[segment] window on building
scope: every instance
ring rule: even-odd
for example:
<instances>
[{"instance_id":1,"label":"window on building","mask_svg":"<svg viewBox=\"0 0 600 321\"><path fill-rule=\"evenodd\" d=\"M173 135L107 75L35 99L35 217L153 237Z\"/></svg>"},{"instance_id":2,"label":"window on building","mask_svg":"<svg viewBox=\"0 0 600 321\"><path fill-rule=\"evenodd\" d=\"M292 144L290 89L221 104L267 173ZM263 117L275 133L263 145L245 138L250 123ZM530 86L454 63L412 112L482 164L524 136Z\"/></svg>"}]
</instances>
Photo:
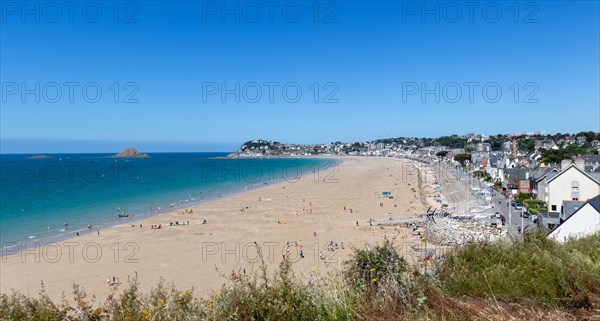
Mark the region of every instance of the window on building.
<instances>
[{"instance_id":1,"label":"window on building","mask_svg":"<svg viewBox=\"0 0 600 321\"><path fill-rule=\"evenodd\" d=\"M576 191L572 192L572 200L579 200L579 192L574 192Z\"/></svg>"},{"instance_id":2,"label":"window on building","mask_svg":"<svg viewBox=\"0 0 600 321\"><path fill-rule=\"evenodd\" d=\"M551 208L552 211L556 211L557 207L556 205L552 205Z\"/></svg>"},{"instance_id":3,"label":"window on building","mask_svg":"<svg viewBox=\"0 0 600 321\"><path fill-rule=\"evenodd\" d=\"M579 189L579 182L575 180L576 181L572 181L572 189Z\"/></svg>"}]
</instances>

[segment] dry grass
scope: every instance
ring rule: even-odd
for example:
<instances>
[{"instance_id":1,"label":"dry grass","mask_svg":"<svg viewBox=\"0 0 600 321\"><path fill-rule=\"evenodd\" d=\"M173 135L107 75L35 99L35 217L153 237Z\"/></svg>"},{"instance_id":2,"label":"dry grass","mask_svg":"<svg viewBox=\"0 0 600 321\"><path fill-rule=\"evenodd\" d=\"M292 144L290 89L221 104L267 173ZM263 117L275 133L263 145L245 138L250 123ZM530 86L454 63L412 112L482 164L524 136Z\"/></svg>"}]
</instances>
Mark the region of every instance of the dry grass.
<instances>
[{"instance_id":1,"label":"dry grass","mask_svg":"<svg viewBox=\"0 0 600 321\"><path fill-rule=\"evenodd\" d=\"M0 295L0 320L13 321L112 321L175 320L179 321L216 320L264 320L291 321L306 320L343 321L432 320L577 320L600 321L600 288L597 281L600 275L595 273L600 257L600 236L559 245L535 238L522 243L511 245L474 245L451 254L437 273L447 272L451 268L455 272L444 275L435 274L424 276L411 269L397 253L393 245L389 243L369 249L357 250L342 270L307 281L293 274L290 262L283 260L277 272L268 273L263 263L257 273L236 275L208 298L199 298L190 291L181 291L161 280L149 294L139 292L137 275L129 279L129 286L119 293L115 289L103 303L90 300L84 290L74 284L73 291L75 305L71 306L64 300L59 303L53 302L43 290L37 297L27 297L17 293ZM546 271L559 275L544 275L538 280L528 280L528 287L514 286L516 293L510 293L510 283L515 281L509 271L490 272L508 267L513 269L526 268L527 273L540 272L548 266L553 268ZM544 258L556 261L557 255L563 255L561 259L579 263L575 275L555 262L543 262ZM524 259L526 255L515 255L514 250L527 251L527 255L537 254L535 269L527 266L533 261ZM547 295L567 291L569 295L565 300ZM498 260L512 255L508 265ZM539 284L549 280L559 280L552 284ZM496 276L506 272L505 281ZM521 294L522 300L508 300ZM547 294L536 298L535 293ZM477 274L468 274L477 269Z\"/></svg>"}]
</instances>

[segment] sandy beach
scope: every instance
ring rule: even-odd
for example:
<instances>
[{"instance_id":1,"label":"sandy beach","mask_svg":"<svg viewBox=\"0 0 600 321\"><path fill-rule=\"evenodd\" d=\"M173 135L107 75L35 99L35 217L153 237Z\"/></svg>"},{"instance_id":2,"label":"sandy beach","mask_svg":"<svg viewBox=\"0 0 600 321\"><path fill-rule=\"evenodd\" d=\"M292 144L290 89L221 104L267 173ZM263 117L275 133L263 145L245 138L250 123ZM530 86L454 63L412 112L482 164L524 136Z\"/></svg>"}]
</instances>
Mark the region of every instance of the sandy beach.
<instances>
[{"instance_id":1,"label":"sandy beach","mask_svg":"<svg viewBox=\"0 0 600 321\"><path fill-rule=\"evenodd\" d=\"M439 204L432 200L433 191L430 187L434 179L432 171L423 171L420 176L406 160L387 158L343 157L338 169L304 176L300 180L277 183L205 203L183 210L162 214L142 221L130 222L62 242L35 248L2 258L0 292L7 293L14 289L24 294L36 295L43 280L50 297L59 299L64 291L70 299L73 282L79 284L88 293L100 298L106 297L111 291L106 279L125 285L128 277L138 273L141 291L148 291L162 278L182 289L194 288L195 292L203 295L219 288L231 273L249 273L258 266L257 245L260 249L270 270L276 267L285 255L289 256L295 272L308 277L311 273L323 273L331 268L337 269L351 252L351 248L381 242L386 238L409 244L419 242L419 236L405 228L370 226L369 219L384 220L416 216L424 213L429 206ZM381 196L383 192L389 192L393 198Z\"/></svg>"}]
</instances>

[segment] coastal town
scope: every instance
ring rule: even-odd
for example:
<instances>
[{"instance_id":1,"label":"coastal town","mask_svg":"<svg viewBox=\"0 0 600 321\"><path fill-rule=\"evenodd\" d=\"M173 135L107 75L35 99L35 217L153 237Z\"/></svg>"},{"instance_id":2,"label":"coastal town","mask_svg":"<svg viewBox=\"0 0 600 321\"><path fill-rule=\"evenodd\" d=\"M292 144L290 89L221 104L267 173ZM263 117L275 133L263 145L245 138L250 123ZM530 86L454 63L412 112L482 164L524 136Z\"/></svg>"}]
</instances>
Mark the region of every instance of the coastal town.
<instances>
[{"instance_id":1,"label":"coastal town","mask_svg":"<svg viewBox=\"0 0 600 321\"><path fill-rule=\"evenodd\" d=\"M527 232L541 230L551 238L563 242L572 237L586 236L600 231L600 133L589 131L575 134L564 134L544 135L540 132L490 135L473 134L455 135L436 138L397 138L376 140L368 142L333 143L311 145L288 144L263 140L255 140L244 143L239 150L227 156L241 158L264 157L359 156L410 159L436 171L438 177L446 176L463 182L471 190L467 195L473 195L473 206L460 208L457 202L441 202L441 210L456 215L460 218L483 219L487 223L490 217L499 219L513 239L520 239ZM439 180L435 182L440 190L444 188Z\"/></svg>"},{"instance_id":2,"label":"coastal town","mask_svg":"<svg viewBox=\"0 0 600 321\"><path fill-rule=\"evenodd\" d=\"M367 284L378 284L387 269L401 263L409 282L428 282L442 279L445 285L467 284L492 286L495 294L503 289L503 305L537 298L540 289L546 286L545 277L557 277L579 283L596 276L594 263L575 262L572 247L579 246L593 259L600 228L600 161L597 132L582 132L576 135L546 135L536 134L487 136L474 134L433 138L400 138L360 142L313 145L298 145L258 140L247 142L235 153L184 155L193 159L193 168L219 169L238 174L278 162L298 168L304 162L305 175L261 183L233 194L195 202L193 197L155 215L142 215L133 211L119 213L117 226L92 226L82 229L64 226L71 237L47 244L35 243L10 244L4 251L2 270L12 276L2 280L3 311L10 311L9 291L28 293L39 290L48 300L58 300L70 286L75 289L75 300L80 300L79 285L97 297L111 297L122 289L129 291L124 280L136 287L134 292L141 296L152 295L163 280L182 290L212 298L254 276L258 256L266 279L280 266L289 262L299 286L312 287L338 268L355 262L367 274ZM138 162L140 166L147 166L166 158L168 167L176 167L183 162L180 154L144 154L131 147L118 154L98 156L102 162ZM488 293L482 293L477 320L506 320L510 314L486 303ZM325 167L334 163L335 183L315 178L309 164ZM378 262L363 264L361 255L370 255L377 261L381 254L394 256L378 272ZM249 182L223 179L220 175L212 189L234 183L242 186ZM528 282L527 293L513 287L516 281ZM544 321L557 310L541 308ZM594 316L596 310L583 309L571 312ZM537 274L556 266L566 267L558 272ZM572 264L586 264L584 274L573 268ZM199 303L209 314L213 305ZM88 249L93 246L99 255L90 256ZM409 299L422 300L422 296L416 292ZM558 281L553 291L565 291ZM579 303L578 297L568 297L569 302ZM430 283L415 283L422 288ZM353 273L351 268L342 273Z\"/></svg>"},{"instance_id":3,"label":"coastal town","mask_svg":"<svg viewBox=\"0 0 600 321\"><path fill-rule=\"evenodd\" d=\"M600 0L510 1L238 1L81 1L0 0L0 321L508 321L600 321Z\"/></svg>"}]
</instances>

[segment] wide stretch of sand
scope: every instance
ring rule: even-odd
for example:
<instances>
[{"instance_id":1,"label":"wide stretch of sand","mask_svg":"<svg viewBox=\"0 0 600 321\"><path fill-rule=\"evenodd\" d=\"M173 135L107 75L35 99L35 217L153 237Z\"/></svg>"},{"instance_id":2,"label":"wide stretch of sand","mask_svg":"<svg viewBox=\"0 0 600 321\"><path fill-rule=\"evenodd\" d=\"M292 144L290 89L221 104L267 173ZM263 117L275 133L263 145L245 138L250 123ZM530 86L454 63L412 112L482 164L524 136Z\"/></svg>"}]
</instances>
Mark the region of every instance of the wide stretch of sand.
<instances>
[{"instance_id":1,"label":"wide stretch of sand","mask_svg":"<svg viewBox=\"0 0 600 321\"><path fill-rule=\"evenodd\" d=\"M2 258L0 269L0 293L8 293L13 289L25 294L33 295L39 292L41 280L52 298L58 298L63 291L70 297L73 282L79 284L89 293L103 299L110 292L106 278L115 276L122 283L137 272L142 291L147 291L157 283L161 277L182 289L194 288L197 293L204 294L217 289L227 281L221 274L251 272L257 257L257 245L261 247L264 259L272 270L288 252L295 271L299 274L322 273L331 268L338 268L351 252L351 248L382 242L384 237L391 238L396 235L396 242L415 242L419 238L402 228L369 226L369 219L388 220L390 212L396 218L417 216L424 213L428 205L430 191L418 187L428 185L427 181L419 184L419 176L406 161L388 158L344 157L337 171L329 169L320 173L318 181L312 173L294 181L277 183L194 206L192 214L182 214L183 210L162 214L142 221L132 222L79 237ZM327 247L330 241L338 243L338 251L329 251ZM394 199L381 197L383 191L390 191ZM168 226L175 221L190 223L182 226ZM162 229L151 229L150 225L162 224ZM424 174L420 180L434 180ZM298 256L301 247L305 258ZM205 219L208 224L197 224Z\"/></svg>"}]
</instances>

